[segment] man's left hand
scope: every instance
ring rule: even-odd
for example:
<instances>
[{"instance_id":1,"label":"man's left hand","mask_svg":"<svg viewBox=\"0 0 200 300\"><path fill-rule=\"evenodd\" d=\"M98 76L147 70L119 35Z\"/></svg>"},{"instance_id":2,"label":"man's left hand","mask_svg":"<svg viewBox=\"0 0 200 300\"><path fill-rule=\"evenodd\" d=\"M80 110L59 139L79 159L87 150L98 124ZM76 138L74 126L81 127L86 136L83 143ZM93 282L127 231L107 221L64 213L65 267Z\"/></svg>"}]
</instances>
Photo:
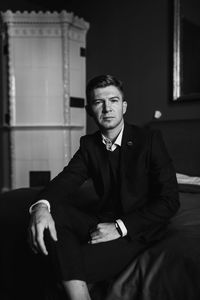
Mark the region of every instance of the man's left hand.
<instances>
[{"instance_id":1,"label":"man's left hand","mask_svg":"<svg viewBox=\"0 0 200 300\"><path fill-rule=\"evenodd\" d=\"M104 242L106 242L120 238L120 235L115 226L115 223L99 223L94 231L91 232L91 238L90 243L93 244Z\"/></svg>"}]
</instances>

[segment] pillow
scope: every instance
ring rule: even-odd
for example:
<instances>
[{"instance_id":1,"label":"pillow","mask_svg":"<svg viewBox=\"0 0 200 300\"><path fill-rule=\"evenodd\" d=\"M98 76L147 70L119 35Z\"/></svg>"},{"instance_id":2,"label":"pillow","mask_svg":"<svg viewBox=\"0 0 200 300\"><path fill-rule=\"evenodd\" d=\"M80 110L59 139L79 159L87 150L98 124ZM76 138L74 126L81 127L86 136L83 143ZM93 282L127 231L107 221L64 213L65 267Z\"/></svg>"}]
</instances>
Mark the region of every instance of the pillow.
<instances>
[{"instance_id":1,"label":"pillow","mask_svg":"<svg viewBox=\"0 0 200 300\"><path fill-rule=\"evenodd\" d=\"M178 184L185 184L196 185L200 185L200 177L194 176L185 175L185 174L176 173L177 180Z\"/></svg>"},{"instance_id":2,"label":"pillow","mask_svg":"<svg viewBox=\"0 0 200 300\"><path fill-rule=\"evenodd\" d=\"M178 184L179 192L190 193L200 193L200 177L194 176L185 175L185 174L176 173L177 180Z\"/></svg>"}]
</instances>

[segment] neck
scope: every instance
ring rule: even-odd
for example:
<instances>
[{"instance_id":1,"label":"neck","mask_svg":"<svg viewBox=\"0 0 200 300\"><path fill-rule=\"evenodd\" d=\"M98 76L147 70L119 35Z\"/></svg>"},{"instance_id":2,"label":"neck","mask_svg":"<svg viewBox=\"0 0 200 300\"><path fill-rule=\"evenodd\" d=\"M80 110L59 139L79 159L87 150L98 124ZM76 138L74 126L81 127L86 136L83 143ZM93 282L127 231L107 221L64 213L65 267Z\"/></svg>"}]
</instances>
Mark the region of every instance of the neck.
<instances>
[{"instance_id":1,"label":"neck","mask_svg":"<svg viewBox=\"0 0 200 300\"><path fill-rule=\"evenodd\" d=\"M122 128L124 124L124 123L123 119L122 122L116 127L112 129L103 129L101 130L102 134L113 142L114 141L115 141Z\"/></svg>"}]
</instances>

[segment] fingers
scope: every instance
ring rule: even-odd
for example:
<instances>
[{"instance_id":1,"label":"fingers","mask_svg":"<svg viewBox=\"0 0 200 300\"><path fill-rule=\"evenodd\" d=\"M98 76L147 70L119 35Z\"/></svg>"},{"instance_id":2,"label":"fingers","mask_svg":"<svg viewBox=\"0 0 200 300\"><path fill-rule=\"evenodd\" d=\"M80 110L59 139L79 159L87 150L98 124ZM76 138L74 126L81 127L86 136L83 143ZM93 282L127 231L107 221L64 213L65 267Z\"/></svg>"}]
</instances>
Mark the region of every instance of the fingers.
<instances>
[{"instance_id":1,"label":"fingers","mask_svg":"<svg viewBox=\"0 0 200 300\"><path fill-rule=\"evenodd\" d=\"M105 242L112 240L112 238L110 236L106 235L98 234L100 235L98 235L91 237L90 243L93 244L95 244Z\"/></svg>"},{"instance_id":2,"label":"fingers","mask_svg":"<svg viewBox=\"0 0 200 300\"><path fill-rule=\"evenodd\" d=\"M93 239L91 239L90 243L93 244L95 244L108 241L107 239L100 237L99 238Z\"/></svg>"},{"instance_id":3,"label":"fingers","mask_svg":"<svg viewBox=\"0 0 200 300\"><path fill-rule=\"evenodd\" d=\"M57 238L57 234L55 226L55 223L53 222L52 221L49 225L50 236L51 236L54 241L55 241L59 240Z\"/></svg>"},{"instance_id":4,"label":"fingers","mask_svg":"<svg viewBox=\"0 0 200 300\"><path fill-rule=\"evenodd\" d=\"M45 246L43 236L43 232L42 228L39 227L41 226L35 226L37 227L32 226L29 230L28 235L28 240L31 250L36 254L40 252L41 252L46 255L48 254L48 253Z\"/></svg>"},{"instance_id":5,"label":"fingers","mask_svg":"<svg viewBox=\"0 0 200 300\"><path fill-rule=\"evenodd\" d=\"M94 231L92 231L90 235L91 237L90 243L93 244L104 242L107 242L116 239L120 237L118 232L116 230L114 223L99 223Z\"/></svg>"},{"instance_id":6,"label":"fingers","mask_svg":"<svg viewBox=\"0 0 200 300\"><path fill-rule=\"evenodd\" d=\"M91 238L90 243L93 244L107 241L107 235L105 231L104 233L103 227L102 229L101 224L98 224L95 230L91 232L91 236L90 234Z\"/></svg>"},{"instance_id":7,"label":"fingers","mask_svg":"<svg viewBox=\"0 0 200 300\"><path fill-rule=\"evenodd\" d=\"M39 223L38 225L37 223L36 230L36 239L37 249L39 249L44 255L48 255L48 252L45 245L44 240L44 229L45 229L43 225Z\"/></svg>"},{"instance_id":8,"label":"fingers","mask_svg":"<svg viewBox=\"0 0 200 300\"><path fill-rule=\"evenodd\" d=\"M90 243L93 243L91 244L98 242L102 237L98 235L94 236L93 234L91 237Z\"/></svg>"},{"instance_id":9,"label":"fingers","mask_svg":"<svg viewBox=\"0 0 200 300\"><path fill-rule=\"evenodd\" d=\"M38 253L37 244L35 240L35 229L33 226L32 230L29 226L28 231L28 242L30 247L32 251L36 254Z\"/></svg>"},{"instance_id":10,"label":"fingers","mask_svg":"<svg viewBox=\"0 0 200 300\"><path fill-rule=\"evenodd\" d=\"M36 253L40 252L44 254L44 255L48 255L48 253L44 240L44 232L46 229L49 230L51 238L55 241L57 241L57 235L54 221L49 213L42 213L38 212L33 215L32 216L30 223L29 230L29 240L30 246L33 252Z\"/></svg>"},{"instance_id":11,"label":"fingers","mask_svg":"<svg viewBox=\"0 0 200 300\"><path fill-rule=\"evenodd\" d=\"M90 235L92 239L94 239L98 237L99 237L100 233L100 231L98 230L96 230L92 232L91 233Z\"/></svg>"}]
</instances>

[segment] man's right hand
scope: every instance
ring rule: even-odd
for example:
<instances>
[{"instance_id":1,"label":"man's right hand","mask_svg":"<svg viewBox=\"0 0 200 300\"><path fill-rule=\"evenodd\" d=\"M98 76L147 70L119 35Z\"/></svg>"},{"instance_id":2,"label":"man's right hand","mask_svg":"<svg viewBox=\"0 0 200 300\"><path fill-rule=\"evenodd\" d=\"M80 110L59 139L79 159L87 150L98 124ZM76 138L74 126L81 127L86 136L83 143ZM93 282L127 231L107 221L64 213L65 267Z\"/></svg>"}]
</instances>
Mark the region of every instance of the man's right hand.
<instances>
[{"instance_id":1,"label":"man's right hand","mask_svg":"<svg viewBox=\"0 0 200 300\"><path fill-rule=\"evenodd\" d=\"M55 241L57 241L57 235L54 221L47 207L42 204L37 204L31 214L31 218L28 230L29 239L29 243L31 248L34 252L35 253L41 252L46 255L48 255L48 254L45 243L44 242L44 232L46 229L49 230L51 238Z\"/></svg>"}]
</instances>

